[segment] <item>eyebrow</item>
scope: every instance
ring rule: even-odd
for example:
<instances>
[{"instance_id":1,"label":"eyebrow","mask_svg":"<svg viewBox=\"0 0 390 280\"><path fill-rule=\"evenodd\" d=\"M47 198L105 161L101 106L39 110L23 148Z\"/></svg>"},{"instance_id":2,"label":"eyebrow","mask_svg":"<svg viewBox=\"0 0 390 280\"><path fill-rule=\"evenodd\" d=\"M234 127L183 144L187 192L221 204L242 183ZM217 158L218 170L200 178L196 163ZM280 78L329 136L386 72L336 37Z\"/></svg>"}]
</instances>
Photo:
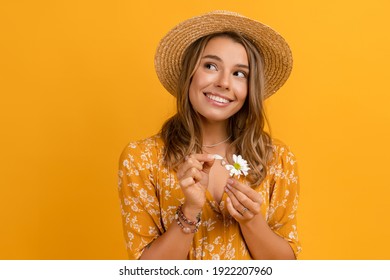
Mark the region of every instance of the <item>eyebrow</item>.
<instances>
[{"instance_id":1,"label":"eyebrow","mask_svg":"<svg viewBox=\"0 0 390 280\"><path fill-rule=\"evenodd\" d=\"M215 55L206 55L201 58L202 59L208 58L216 60L220 62L223 62L221 58ZM236 64L235 66L237 67L249 69L249 66L244 64Z\"/></svg>"}]
</instances>

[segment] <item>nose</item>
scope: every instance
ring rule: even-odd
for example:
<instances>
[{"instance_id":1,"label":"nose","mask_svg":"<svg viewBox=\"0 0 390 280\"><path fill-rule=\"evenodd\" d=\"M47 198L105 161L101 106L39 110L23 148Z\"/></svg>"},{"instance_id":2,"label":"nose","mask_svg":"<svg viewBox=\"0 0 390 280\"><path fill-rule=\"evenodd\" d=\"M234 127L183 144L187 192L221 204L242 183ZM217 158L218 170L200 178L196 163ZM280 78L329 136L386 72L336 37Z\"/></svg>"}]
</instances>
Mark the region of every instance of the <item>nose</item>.
<instances>
[{"instance_id":1,"label":"nose","mask_svg":"<svg viewBox=\"0 0 390 280\"><path fill-rule=\"evenodd\" d=\"M220 71L216 82L216 86L221 88L224 89L229 89L230 87L230 77L228 73L224 71Z\"/></svg>"}]
</instances>

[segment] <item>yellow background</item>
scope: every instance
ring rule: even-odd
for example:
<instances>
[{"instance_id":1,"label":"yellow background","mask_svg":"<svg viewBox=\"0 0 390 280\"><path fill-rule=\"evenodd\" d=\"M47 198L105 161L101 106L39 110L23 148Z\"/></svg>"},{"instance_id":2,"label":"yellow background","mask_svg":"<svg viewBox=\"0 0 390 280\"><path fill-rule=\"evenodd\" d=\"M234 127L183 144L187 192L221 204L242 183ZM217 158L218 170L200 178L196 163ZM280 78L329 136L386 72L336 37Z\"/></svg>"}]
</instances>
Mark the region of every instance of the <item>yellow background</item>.
<instances>
[{"instance_id":1,"label":"yellow background","mask_svg":"<svg viewBox=\"0 0 390 280\"><path fill-rule=\"evenodd\" d=\"M117 164L120 152L129 141L146 137L156 133L165 119L174 113L174 100L159 83L153 68L154 52L160 38L173 26L186 18L215 9L229 9L257 19L279 30L290 44L295 58L293 73L285 86L266 103L274 136L287 143L298 157L301 180L301 199L299 211L299 231L303 247L302 259L390 259L389 182L389 128L390 2L386 0L357 1L347 0L314 1L310 0L259 1L202 0L184 1L101 1L93 0L43 1L1 0L0 8L0 259L126 259L117 188Z\"/></svg>"}]
</instances>

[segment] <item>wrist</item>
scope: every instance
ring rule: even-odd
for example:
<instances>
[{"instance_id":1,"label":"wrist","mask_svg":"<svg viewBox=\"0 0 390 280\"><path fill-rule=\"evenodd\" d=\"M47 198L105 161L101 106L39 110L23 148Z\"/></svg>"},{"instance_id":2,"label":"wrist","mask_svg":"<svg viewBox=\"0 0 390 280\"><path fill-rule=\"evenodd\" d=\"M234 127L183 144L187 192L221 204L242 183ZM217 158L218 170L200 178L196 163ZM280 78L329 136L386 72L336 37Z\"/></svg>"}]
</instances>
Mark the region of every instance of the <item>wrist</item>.
<instances>
[{"instance_id":1,"label":"wrist","mask_svg":"<svg viewBox=\"0 0 390 280\"><path fill-rule=\"evenodd\" d=\"M184 203L181 208L182 211L186 218L187 217L189 220L194 221L195 221L199 219L200 215L202 209L198 207L190 206L185 203Z\"/></svg>"},{"instance_id":2,"label":"wrist","mask_svg":"<svg viewBox=\"0 0 390 280\"><path fill-rule=\"evenodd\" d=\"M256 214L252 219L248 220L244 220L240 222L239 223L241 229L243 229L245 228L246 230L254 232L260 230L265 227L268 227L267 223L264 218L261 214Z\"/></svg>"},{"instance_id":3,"label":"wrist","mask_svg":"<svg viewBox=\"0 0 390 280\"><path fill-rule=\"evenodd\" d=\"M201 214L200 212L197 216L195 221L185 215L182 208L183 208L183 204L180 204L176 210L175 219L177 223L186 234L195 233L199 230L199 226L201 225Z\"/></svg>"}]
</instances>

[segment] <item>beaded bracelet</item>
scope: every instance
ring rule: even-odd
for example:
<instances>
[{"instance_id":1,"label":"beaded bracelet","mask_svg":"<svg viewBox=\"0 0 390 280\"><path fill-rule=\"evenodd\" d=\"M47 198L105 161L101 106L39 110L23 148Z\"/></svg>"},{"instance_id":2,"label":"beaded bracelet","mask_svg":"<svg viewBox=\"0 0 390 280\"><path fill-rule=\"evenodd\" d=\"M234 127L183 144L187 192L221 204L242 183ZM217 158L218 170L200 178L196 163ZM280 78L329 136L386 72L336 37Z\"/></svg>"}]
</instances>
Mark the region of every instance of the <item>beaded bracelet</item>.
<instances>
[{"instance_id":1,"label":"beaded bracelet","mask_svg":"<svg viewBox=\"0 0 390 280\"><path fill-rule=\"evenodd\" d=\"M185 227L181 222L179 218L176 219L178 225L181 227L183 232L187 234L191 233L195 233L197 232L199 228L198 226L193 229L189 228L190 227Z\"/></svg>"},{"instance_id":2,"label":"beaded bracelet","mask_svg":"<svg viewBox=\"0 0 390 280\"><path fill-rule=\"evenodd\" d=\"M201 226L201 222L200 218L201 214L200 212L197 216L197 221L195 222L191 221L185 217L184 213L182 211L182 205L180 205L177 210L175 215L175 219L177 223L182 229L184 233L195 233L198 231L200 224ZM184 226L180 219L182 219L185 223L191 225L196 227L193 229Z\"/></svg>"},{"instance_id":3,"label":"beaded bracelet","mask_svg":"<svg viewBox=\"0 0 390 280\"><path fill-rule=\"evenodd\" d=\"M184 213L182 212L182 208L183 204L181 204L178 208L176 212L176 214L178 214L181 219L186 223L190 225L197 225L200 221L201 213L198 214L196 218L197 218L197 221L191 221L185 217Z\"/></svg>"}]
</instances>

